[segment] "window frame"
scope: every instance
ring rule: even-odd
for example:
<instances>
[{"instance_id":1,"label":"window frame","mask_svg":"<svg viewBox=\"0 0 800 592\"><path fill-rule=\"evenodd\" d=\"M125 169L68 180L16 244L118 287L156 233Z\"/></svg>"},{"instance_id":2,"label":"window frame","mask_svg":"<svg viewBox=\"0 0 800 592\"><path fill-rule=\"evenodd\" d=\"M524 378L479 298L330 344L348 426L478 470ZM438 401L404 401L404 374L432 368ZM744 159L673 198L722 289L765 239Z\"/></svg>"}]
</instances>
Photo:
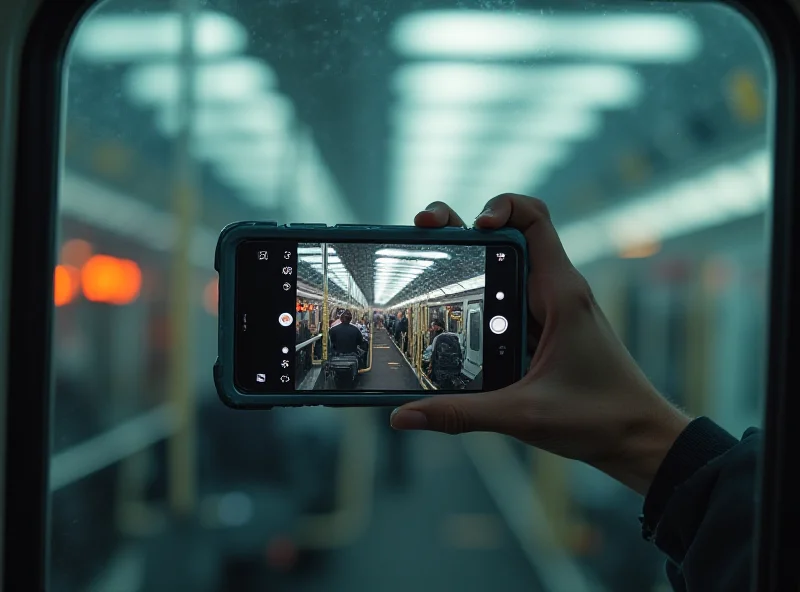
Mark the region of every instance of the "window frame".
<instances>
[{"instance_id":1,"label":"window frame","mask_svg":"<svg viewBox=\"0 0 800 592\"><path fill-rule=\"evenodd\" d=\"M15 39L8 41L10 59L19 58L16 66L17 78L0 83L5 100L18 105L16 140L16 157L12 216L0 221L10 236L9 279L0 289L7 290L7 310L0 313L0 335L6 336L6 377L1 389L18 397L0 397L0 405L5 405L6 457L2 457L4 480L2 583L4 589L46 590L48 565L48 478L50 445L52 296L58 211L57 202L64 82L62 67L69 40L80 19L95 3L91 0L42 0L31 22L19 17ZM799 578L795 565L800 527L800 483L792 473L800 463L800 431L791 427L800 420L800 399L792 394L800 392L800 374L792 371L791 361L800 354L800 307L791 305L800 302L800 211L793 196L800 196L800 180L794 171L800 170L800 108L798 60L800 53L800 0L721 0L748 17L762 35L775 65L775 91L774 120L782 122L774 128L774 200L771 213L771 274L767 396L764 414L765 435L754 586L759 591L779 590ZM21 15L28 0L7 0L6 6L15 5ZM13 107L3 114L13 118Z\"/></svg>"}]
</instances>

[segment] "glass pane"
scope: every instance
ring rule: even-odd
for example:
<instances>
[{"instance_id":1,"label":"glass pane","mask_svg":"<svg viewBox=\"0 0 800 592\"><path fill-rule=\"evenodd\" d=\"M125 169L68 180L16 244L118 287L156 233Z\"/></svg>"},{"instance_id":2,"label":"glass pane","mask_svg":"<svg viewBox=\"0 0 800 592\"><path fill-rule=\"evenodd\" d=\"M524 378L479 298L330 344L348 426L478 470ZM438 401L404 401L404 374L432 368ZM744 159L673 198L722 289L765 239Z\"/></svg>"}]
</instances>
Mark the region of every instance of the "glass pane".
<instances>
[{"instance_id":1,"label":"glass pane","mask_svg":"<svg viewBox=\"0 0 800 592\"><path fill-rule=\"evenodd\" d=\"M479 213L486 199L507 190L546 199L569 254L591 282L609 318L658 389L694 414L709 414L735 433L758 423L763 387L767 242L764 213L769 204L771 69L759 36L742 16L715 4L586 3L488 0L438 2L195 0L110 0L88 15L77 29L68 60L65 157L60 193L61 241L55 287L56 389L52 473L51 590L167 591L271 590L372 592L461 590L653 592L662 589L662 559L638 532L639 499L602 475L489 434L455 438L393 433L384 410L297 409L244 413L227 410L217 399L210 373L216 354L217 283L212 264L217 232L227 223L245 218L294 222L410 224L416 211L435 199L449 201L467 220ZM472 317L446 277L438 306L409 308L403 332L395 315L377 319L381 350L421 368L430 319L443 319L468 350ZM317 296L309 293L298 300L297 362L311 377L324 356Z\"/></svg>"},{"instance_id":2,"label":"glass pane","mask_svg":"<svg viewBox=\"0 0 800 592\"><path fill-rule=\"evenodd\" d=\"M482 342L481 329L482 325L481 320L481 314L479 310L475 310L470 313L470 343L469 348L474 351L480 351Z\"/></svg>"}]
</instances>

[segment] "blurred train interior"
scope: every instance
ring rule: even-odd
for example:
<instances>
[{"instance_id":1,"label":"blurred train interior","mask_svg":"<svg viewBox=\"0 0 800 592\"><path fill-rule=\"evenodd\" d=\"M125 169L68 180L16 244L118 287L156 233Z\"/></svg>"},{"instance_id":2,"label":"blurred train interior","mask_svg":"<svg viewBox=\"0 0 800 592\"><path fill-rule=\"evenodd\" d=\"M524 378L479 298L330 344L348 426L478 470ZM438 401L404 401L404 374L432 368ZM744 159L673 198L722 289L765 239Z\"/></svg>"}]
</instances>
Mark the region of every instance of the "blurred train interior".
<instances>
[{"instance_id":1,"label":"blurred train interior","mask_svg":"<svg viewBox=\"0 0 800 592\"><path fill-rule=\"evenodd\" d=\"M590 281L609 319L652 381L665 395L694 414L709 414L734 433L760 422L766 314L767 248L764 217L771 189L768 128L772 70L759 35L744 18L721 4L462 1L456 2L350 1L108 0L92 10L78 26L68 54L59 252L55 278L55 400L51 482L51 591L353 591L656 592L665 589L661 557L639 535L637 497L595 471L486 433L457 437L394 433L388 426L389 410L309 408L242 413L221 406L210 373L216 355L217 283L212 257L219 228L240 218L297 222L411 224L415 213L436 199L448 202L470 221L489 198L506 190L545 198L571 258ZM332 256L327 262L328 291L310 281L298 290L295 361L304 381L335 380L324 331L344 307L352 310L366 339L357 379L438 388L429 371L432 319L459 338L458 380L472 381L481 371L482 279L431 274L424 283L376 260L355 266ZM323 265L306 252L309 269Z\"/></svg>"}]
</instances>

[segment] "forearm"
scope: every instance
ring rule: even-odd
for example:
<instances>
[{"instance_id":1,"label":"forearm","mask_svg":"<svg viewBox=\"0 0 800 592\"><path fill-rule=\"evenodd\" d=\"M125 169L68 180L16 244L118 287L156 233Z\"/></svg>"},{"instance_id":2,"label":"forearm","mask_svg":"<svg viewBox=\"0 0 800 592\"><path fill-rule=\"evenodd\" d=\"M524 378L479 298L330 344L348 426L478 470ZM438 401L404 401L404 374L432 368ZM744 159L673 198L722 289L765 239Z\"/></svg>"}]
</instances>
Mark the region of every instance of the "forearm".
<instances>
[{"instance_id":1,"label":"forearm","mask_svg":"<svg viewBox=\"0 0 800 592\"><path fill-rule=\"evenodd\" d=\"M664 406L648 417L635 420L623 428L625 434L618 454L611 460L594 463L595 467L642 495L646 495L660 467L678 438L691 422L691 419L665 402Z\"/></svg>"}]
</instances>

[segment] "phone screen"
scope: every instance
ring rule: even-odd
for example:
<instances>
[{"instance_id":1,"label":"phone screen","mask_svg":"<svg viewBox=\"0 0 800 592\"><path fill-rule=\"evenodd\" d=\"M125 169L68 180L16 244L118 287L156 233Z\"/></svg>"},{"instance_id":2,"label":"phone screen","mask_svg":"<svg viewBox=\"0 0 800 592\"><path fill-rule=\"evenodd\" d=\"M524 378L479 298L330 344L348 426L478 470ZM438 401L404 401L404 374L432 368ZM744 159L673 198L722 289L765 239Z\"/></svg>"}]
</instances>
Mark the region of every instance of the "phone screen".
<instances>
[{"instance_id":1,"label":"phone screen","mask_svg":"<svg viewBox=\"0 0 800 592\"><path fill-rule=\"evenodd\" d=\"M244 393L308 393L317 391L386 393L423 391L450 392L496 390L516 381L520 375L522 334L523 256L516 245L436 244L383 244L367 242L314 243L285 240L251 240L237 246L235 315L236 319L234 375L237 386Z\"/></svg>"}]
</instances>

